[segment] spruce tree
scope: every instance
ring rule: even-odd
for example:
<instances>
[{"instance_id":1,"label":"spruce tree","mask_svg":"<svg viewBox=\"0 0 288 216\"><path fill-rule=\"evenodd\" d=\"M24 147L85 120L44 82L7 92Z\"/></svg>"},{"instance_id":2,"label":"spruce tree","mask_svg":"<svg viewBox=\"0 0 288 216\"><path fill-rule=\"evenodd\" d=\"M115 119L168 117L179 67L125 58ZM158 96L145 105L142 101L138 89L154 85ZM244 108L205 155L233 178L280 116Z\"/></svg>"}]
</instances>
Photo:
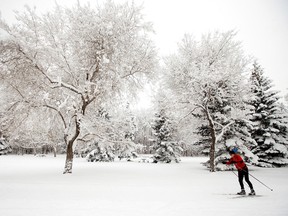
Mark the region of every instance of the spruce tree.
<instances>
[{"instance_id":1,"label":"spruce tree","mask_svg":"<svg viewBox=\"0 0 288 216\"><path fill-rule=\"evenodd\" d=\"M172 126L172 124L169 119L165 114L164 110L161 110L160 113L156 113L155 116L155 120L153 125L152 128L154 132L154 136L157 138L154 141L154 147L155 153L153 156L153 162L155 163L160 162L164 162L169 163L173 161L178 162L176 163L180 162L180 155L182 151L182 149L177 141L173 141L173 134L174 130Z\"/></svg>"},{"instance_id":2,"label":"spruce tree","mask_svg":"<svg viewBox=\"0 0 288 216\"><path fill-rule=\"evenodd\" d=\"M217 142L215 148L215 166L216 170L224 170L229 168L222 164L222 161L226 160L230 157L228 153L230 149L237 148L239 153L242 155L244 160L253 164L258 164L258 158L249 150L257 144L252 138L250 132L252 126L249 120L238 117L231 119L231 112L233 112L233 107L230 105L233 103L233 99L230 98L223 95L221 99L216 97L213 102L209 108L210 113L215 123L215 127L217 138ZM210 147L209 143L211 142L209 126L204 119L201 114L195 116L203 119L203 123L198 129L196 133L200 136L199 141L196 143L202 147L203 154L208 155L209 153ZM210 159L204 164L209 167ZM223 84L222 88L227 88L227 86ZM230 122L233 120L233 123Z\"/></svg>"},{"instance_id":3,"label":"spruce tree","mask_svg":"<svg viewBox=\"0 0 288 216\"><path fill-rule=\"evenodd\" d=\"M287 157L287 149L288 143L287 134L288 130L287 125L287 119L280 110L278 93L277 91L272 90L272 81L268 78L264 76L263 70L259 64L256 61L253 66L251 77L252 89L253 96L250 103L254 108L251 114L251 121L253 122L252 137L257 142L257 146L253 148L253 152L259 157L260 166L267 167L280 167L288 164Z\"/></svg>"},{"instance_id":4,"label":"spruce tree","mask_svg":"<svg viewBox=\"0 0 288 216\"><path fill-rule=\"evenodd\" d=\"M230 158L228 151L237 149L237 153L241 155L246 163L249 163L254 165L258 165L258 157L252 153L251 149L258 144L255 141L251 136L250 129L251 131L251 122L245 119L235 119L233 124L225 131L222 136L219 140L216 147L215 160L217 170L225 170L230 168L220 162L225 161Z\"/></svg>"}]
</instances>

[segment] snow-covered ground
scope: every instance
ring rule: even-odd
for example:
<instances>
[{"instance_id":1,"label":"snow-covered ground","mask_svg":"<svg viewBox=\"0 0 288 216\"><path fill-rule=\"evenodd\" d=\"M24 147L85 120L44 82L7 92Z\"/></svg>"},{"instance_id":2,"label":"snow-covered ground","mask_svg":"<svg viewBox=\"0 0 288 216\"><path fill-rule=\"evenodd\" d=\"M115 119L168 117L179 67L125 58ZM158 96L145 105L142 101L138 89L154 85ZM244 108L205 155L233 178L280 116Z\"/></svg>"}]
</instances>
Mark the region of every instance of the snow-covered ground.
<instances>
[{"instance_id":1,"label":"snow-covered ground","mask_svg":"<svg viewBox=\"0 0 288 216\"><path fill-rule=\"evenodd\" d=\"M288 168L273 169L250 167L250 173L274 189L273 193L251 177L257 194L262 195L255 197L240 197L232 194L238 192L239 188L236 176L231 171L210 173L200 163L206 160L205 158L184 158L180 164L160 164L129 162L99 163L87 163L85 159L75 158L73 174L63 175L64 157L60 155L56 158L49 156L45 157L23 156L0 156L0 216L84 216L88 215L107 216L188 216L196 215L211 216L237 215L250 216L254 215L269 216L288 216L288 172Z\"/></svg>"}]
</instances>

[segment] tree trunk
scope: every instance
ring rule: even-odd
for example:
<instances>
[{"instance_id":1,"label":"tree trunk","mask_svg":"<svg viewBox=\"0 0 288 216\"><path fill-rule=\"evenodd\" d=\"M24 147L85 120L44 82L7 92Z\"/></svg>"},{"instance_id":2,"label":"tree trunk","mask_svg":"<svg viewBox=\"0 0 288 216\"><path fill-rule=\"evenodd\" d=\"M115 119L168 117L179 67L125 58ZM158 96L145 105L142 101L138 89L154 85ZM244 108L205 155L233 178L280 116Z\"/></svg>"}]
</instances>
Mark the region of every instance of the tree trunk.
<instances>
[{"instance_id":1,"label":"tree trunk","mask_svg":"<svg viewBox=\"0 0 288 216\"><path fill-rule=\"evenodd\" d=\"M212 140L210 148L210 170L211 172L215 172L215 147L216 143L215 128L211 128L210 131L211 129L211 136Z\"/></svg>"},{"instance_id":2,"label":"tree trunk","mask_svg":"<svg viewBox=\"0 0 288 216\"><path fill-rule=\"evenodd\" d=\"M57 153L57 149L56 146L52 146L53 150L54 157L56 157Z\"/></svg>"},{"instance_id":3,"label":"tree trunk","mask_svg":"<svg viewBox=\"0 0 288 216\"><path fill-rule=\"evenodd\" d=\"M73 157L73 142L70 141L67 146L66 159L64 170L63 174L70 173L72 173Z\"/></svg>"},{"instance_id":4,"label":"tree trunk","mask_svg":"<svg viewBox=\"0 0 288 216\"><path fill-rule=\"evenodd\" d=\"M73 137L69 140L67 145L66 160L63 174L70 173L72 173L73 157L73 145L75 140L76 140L80 133L80 123L77 119L77 116L75 119L75 133Z\"/></svg>"},{"instance_id":5,"label":"tree trunk","mask_svg":"<svg viewBox=\"0 0 288 216\"><path fill-rule=\"evenodd\" d=\"M210 154L209 153L210 159L210 170L211 172L215 172L215 154L216 138L216 133L214 123L212 118L209 112L208 107L205 107L204 113L205 111L209 125L211 137Z\"/></svg>"}]
</instances>

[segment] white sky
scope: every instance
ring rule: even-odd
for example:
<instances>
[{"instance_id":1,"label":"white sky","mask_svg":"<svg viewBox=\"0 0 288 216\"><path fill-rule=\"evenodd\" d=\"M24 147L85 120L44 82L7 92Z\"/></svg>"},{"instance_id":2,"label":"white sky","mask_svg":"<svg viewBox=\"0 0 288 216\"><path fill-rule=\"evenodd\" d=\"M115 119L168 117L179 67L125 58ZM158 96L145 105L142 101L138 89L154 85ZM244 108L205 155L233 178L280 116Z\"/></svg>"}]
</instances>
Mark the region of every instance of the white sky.
<instances>
[{"instance_id":1,"label":"white sky","mask_svg":"<svg viewBox=\"0 0 288 216\"><path fill-rule=\"evenodd\" d=\"M217 30L224 31L233 29L238 31L238 39L242 41L244 50L249 54L257 58L264 69L267 76L274 81L275 89L281 90L282 94L288 93L288 0L133 0L138 4L143 3L146 20L152 22L156 33L155 40L161 55L165 55L173 52L185 33L192 33L197 37L204 33L211 32ZM31 6L35 5L41 12L53 7L55 1L61 4L67 5L76 3L77 0L0 0L0 10L4 19L9 22L14 21L14 17L13 10L23 10L23 6L27 4ZM90 0L91 5L95 4L98 0ZM113 0L116 2L123 2L127 0ZM78 0L82 3L89 1L89 0Z\"/></svg>"}]
</instances>

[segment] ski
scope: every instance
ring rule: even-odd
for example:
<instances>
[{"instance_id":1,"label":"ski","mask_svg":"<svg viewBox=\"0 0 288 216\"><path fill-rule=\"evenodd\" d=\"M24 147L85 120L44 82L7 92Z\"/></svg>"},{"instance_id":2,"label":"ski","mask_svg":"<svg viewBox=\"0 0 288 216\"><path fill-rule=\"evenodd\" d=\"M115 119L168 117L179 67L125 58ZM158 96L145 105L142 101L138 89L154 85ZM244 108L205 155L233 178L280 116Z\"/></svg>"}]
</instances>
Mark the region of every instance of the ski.
<instances>
[{"instance_id":1,"label":"ski","mask_svg":"<svg viewBox=\"0 0 288 216\"><path fill-rule=\"evenodd\" d=\"M232 199L239 198L247 198L250 197L248 198L262 197L262 195L241 195L233 194L236 196L231 197Z\"/></svg>"},{"instance_id":2,"label":"ski","mask_svg":"<svg viewBox=\"0 0 288 216\"><path fill-rule=\"evenodd\" d=\"M248 195L250 194L241 195L233 193L225 193L221 194L215 194L217 195L221 195L230 196L228 197L233 199L236 198L243 198L248 197L246 198L250 197L252 198L255 197L263 197L263 195L256 195L258 194L254 195Z\"/></svg>"}]
</instances>

